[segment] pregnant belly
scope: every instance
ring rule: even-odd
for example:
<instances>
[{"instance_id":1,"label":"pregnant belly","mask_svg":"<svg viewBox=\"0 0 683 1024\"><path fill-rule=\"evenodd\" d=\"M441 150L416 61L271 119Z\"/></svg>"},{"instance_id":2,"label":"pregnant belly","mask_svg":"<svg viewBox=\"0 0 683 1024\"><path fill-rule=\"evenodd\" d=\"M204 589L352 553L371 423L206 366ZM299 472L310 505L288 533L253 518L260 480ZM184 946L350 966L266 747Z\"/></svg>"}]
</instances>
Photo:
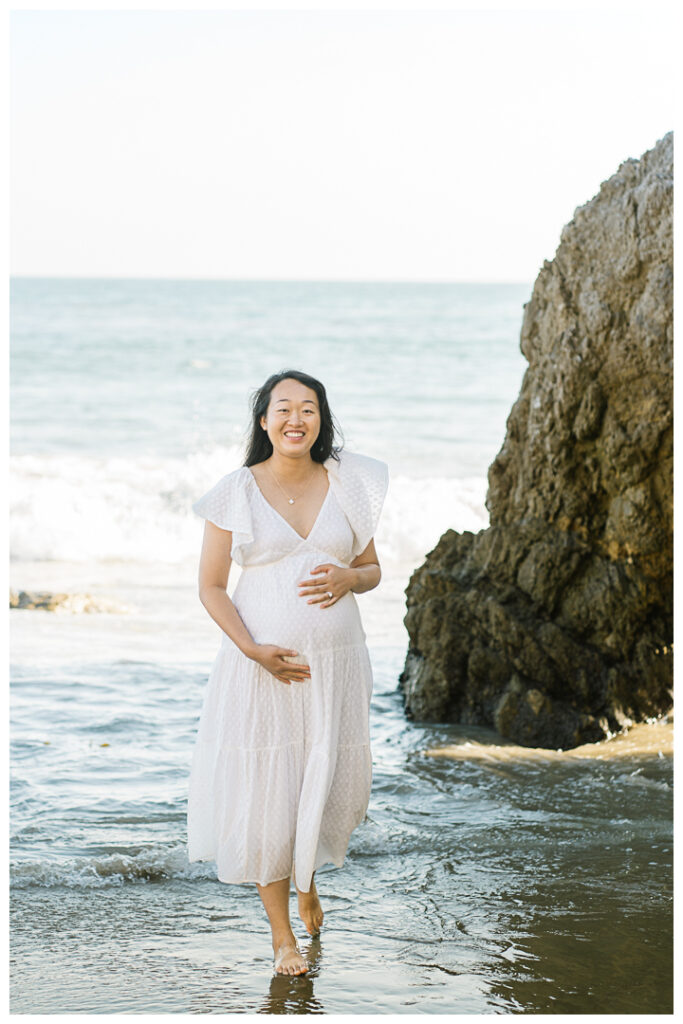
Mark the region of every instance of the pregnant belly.
<instances>
[{"instance_id":1,"label":"pregnant belly","mask_svg":"<svg viewBox=\"0 0 683 1024\"><path fill-rule=\"evenodd\" d=\"M277 572L278 566L243 571L233 597L236 608L254 640L259 643L289 647L302 653L318 650L327 650L364 643L365 638L355 597L350 591L325 609L317 603L309 604L307 596L299 597L298 582L308 576L305 570L299 576L296 571L298 567L285 564Z\"/></svg>"}]
</instances>

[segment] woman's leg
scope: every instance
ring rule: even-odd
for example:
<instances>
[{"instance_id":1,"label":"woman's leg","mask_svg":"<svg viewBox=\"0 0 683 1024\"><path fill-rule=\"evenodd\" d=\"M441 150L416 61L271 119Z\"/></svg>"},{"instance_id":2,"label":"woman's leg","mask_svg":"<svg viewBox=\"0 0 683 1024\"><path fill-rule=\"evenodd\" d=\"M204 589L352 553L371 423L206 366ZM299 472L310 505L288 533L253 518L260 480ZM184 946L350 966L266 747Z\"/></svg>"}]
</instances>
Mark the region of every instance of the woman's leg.
<instances>
[{"instance_id":1,"label":"woman's leg","mask_svg":"<svg viewBox=\"0 0 683 1024\"><path fill-rule=\"evenodd\" d=\"M310 935L314 936L318 934L322 926L324 916L315 884L313 875L311 879L311 884L309 892L303 892L297 889L298 901L299 915Z\"/></svg>"},{"instance_id":2,"label":"woman's leg","mask_svg":"<svg viewBox=\"0 0 683 1024\"><path fill-rule=\"evenodd\" d=\"M289 912L290 879L286 878L264 886L256 885L268 916L271 927L273 948L275 957L275 968L278 973L296 975L306 972L308 968L305 960L298 951L296 940L291 927Z\"/></svg>"}]
</instances>

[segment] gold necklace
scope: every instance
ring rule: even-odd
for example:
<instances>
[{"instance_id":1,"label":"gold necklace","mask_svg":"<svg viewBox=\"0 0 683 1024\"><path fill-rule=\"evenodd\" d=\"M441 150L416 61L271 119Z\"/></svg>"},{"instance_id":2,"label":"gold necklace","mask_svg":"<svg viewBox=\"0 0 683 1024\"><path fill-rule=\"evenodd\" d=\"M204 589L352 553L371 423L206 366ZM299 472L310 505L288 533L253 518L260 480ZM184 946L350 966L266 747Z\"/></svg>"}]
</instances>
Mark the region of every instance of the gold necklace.
<instances>
[{"instance_id":1,"label":"gold necklace","mask_svg":"<svg viewBox=\"0 0 683 1024\"><path fill-rule=\"evenodd\" d=\"M295 500L302 497L306 490L308 486L307 484L304 491L295 498L289 496L282 486L273 472L270 468L266 462L266 468L275 481L278 486L287 499L287 500L290 505L295 503Z\"/></svg>"}]
</instances>

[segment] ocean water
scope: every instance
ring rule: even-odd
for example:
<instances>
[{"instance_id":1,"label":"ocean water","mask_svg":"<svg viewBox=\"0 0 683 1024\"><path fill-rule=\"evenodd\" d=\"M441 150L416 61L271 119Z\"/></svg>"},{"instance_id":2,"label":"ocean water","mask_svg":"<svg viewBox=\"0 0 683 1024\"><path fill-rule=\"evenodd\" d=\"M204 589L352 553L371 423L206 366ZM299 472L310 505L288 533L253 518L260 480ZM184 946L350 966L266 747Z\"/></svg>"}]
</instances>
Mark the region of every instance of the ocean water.
<instances>
[{"instance_id":1,"label":"ocean water","mask_svg":"<svg viewBox=\"0 0 683 1024\"><path fill-rule=\"evenodd\" d=\"M70 612L11 611L11 1010L18 1013L288 1012L339 1013L671 1013L672 724L657 721L582 752L522 751L483 729L407 722L397 690L408 638L402 622L407 581L445 529L485 529L486 472L504 439L506 419L527 367L517 340L529 284L511 285L16 279L11 286L11 586L74 595ZM359 598L375 676L372 716L373 791L367 820L353 835L345 867L318 874L327 921L320 941L305 943L312 968L304 979L272 978L268 928L254 887L221 885L211 864L188 864L184 837L187 778L203 690L220 636L196 598L196 565L203 526L189 506L221 476L241 463L250 394L270 373L291 366L322 378L347 447L388 461L392 480L376 542L384 573L380 588ZM448 744L451 758L427 753Z\"/></svg>"}]
</instances>

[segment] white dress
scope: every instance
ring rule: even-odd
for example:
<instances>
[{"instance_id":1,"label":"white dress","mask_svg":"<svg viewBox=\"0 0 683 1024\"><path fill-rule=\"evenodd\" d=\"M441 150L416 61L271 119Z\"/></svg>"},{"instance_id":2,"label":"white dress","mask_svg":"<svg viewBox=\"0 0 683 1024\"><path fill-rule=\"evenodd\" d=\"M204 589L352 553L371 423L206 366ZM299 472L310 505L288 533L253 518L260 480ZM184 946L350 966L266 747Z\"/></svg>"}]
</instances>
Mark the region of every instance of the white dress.
<instances>
[{"instance_id":1,"label":"white dress","mask_svg":"<svg viewBox=\"0 0 683 1024\"><path fill-rule=\"evenodd\" d=\"M357 603L352 591L326 609L299 596L298 584L323 562L347 567L372 540L388 485L387 465L366 456L342 450L339 461L326 459L329 487L315 524L304 540L266 500L247 466L226 475L192 507L196 512L232 534L231 558L243 568L232 599L253 640L299 651L297 660L310 665L311 680L285 685L240 651L225 633L208 682L193 755L188 794L188 860L215 861L220 881L268 883L294 875L298 889L309 891L313 872L326 863L342 865L351 833L365 816L372 782L368 719L373 677Z\"/></svg>"}]
</instances>

